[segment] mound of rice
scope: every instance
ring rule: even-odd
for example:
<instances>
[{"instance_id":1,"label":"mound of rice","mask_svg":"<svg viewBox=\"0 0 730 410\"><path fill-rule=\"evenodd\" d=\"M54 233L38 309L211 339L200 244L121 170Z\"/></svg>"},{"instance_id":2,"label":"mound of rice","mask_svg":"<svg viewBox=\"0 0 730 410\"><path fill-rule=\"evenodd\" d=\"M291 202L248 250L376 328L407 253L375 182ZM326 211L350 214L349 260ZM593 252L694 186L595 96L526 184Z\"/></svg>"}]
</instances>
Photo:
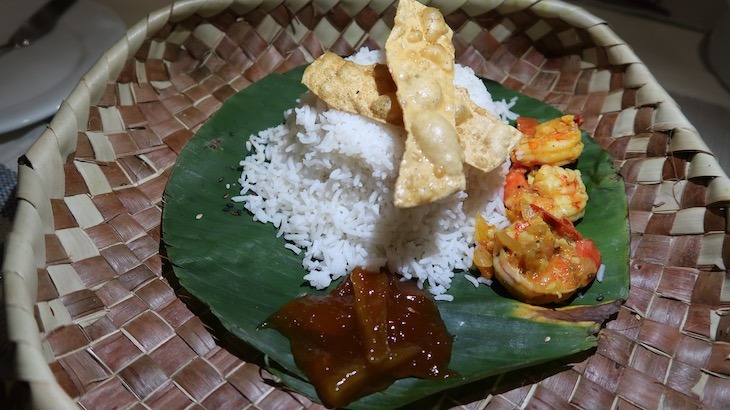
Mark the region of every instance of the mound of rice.
<instances>
[{"instance_id":1,"label":"mound of rice","mask_svg":"<svg viewBox=\"0 0 730 410\"><path fill-rule=\"evenodd\" d=\"M242 161L241 192L234 200L243 203L257 221L273 224L288 242L286 247L299 254L303 252L303 266L308 273L303 278L319 290L359 266L376 270L384 266L408 279L414 278L438 299L451 300L447 293L455 271L469 269L472 265L474 222L478 211L490 222L501 227L507 225L501 194L508 163L488 174L466 166L467 189L436 203L409 209L398 209L393 204L393 191L406 135L402 128L382 124L357 115L330 109L312 93L305 93L296 108L285 112L286 123L251 136L247 144L249 155ZM513 102L493 102L490 94L471 69L457 65L455 83L467 87L473 100L504 120L517 116L509 110ZM362 65L383 60L382 52L363 49L351 58Z\"/></svg>"}]
</instances>

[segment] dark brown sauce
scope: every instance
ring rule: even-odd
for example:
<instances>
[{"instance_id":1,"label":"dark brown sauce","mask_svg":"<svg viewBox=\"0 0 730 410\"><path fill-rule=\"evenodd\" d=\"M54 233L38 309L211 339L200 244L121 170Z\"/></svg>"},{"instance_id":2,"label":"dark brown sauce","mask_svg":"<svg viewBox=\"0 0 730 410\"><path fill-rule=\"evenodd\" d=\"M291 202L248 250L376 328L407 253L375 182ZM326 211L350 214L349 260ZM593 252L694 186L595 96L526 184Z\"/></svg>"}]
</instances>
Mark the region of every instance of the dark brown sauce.
<instances>
[{"instance_id":1,"label":"dark brown sauce","mask_svg":"<svg viewBox=\"0 0 730 410\"><path fill-rule=\"evenodd\" d=\"M402 281L393 274L381 272L368 272L357 268L343 282L325 296L304 296L287 303L267 320L265 326L276 329L289 339L296 364L314 386L324 405L330 407L341 407L365 395L384 390L398 379L409 377L432 379L442 379L453 374L447 367L450 360L453 338L448 332L433 299L412 281Z\"/></svg>"}]
</instances>

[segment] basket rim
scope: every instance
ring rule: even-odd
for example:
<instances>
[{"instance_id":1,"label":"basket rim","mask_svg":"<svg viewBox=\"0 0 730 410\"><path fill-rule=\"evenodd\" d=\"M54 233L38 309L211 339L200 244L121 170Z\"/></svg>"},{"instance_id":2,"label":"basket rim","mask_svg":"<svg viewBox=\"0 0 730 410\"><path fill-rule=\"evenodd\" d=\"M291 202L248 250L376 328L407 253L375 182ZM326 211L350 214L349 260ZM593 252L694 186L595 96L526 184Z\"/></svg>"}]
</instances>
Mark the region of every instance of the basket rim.
<instances>
[{"instance_id":1,"label":"basket rim","mask_svg":"<svg viewBox=\"0 0 730 410\"><path fill-rule=\"evenodd\" d=\"M115 81L128 59L133 57L149 35L158 32L169 22L178 22L196 14L206 17L215 15L229 8L242 14L255 9L269 10L283 3L296 7L305 2L274 0L180 0L154 11L134 25L89 69L69 95L38 140L27 152L25 164L19 164L18 207L12 229L7 239L2 269L3 299L7 316L8 340L16 346L15 366L17 381L30 382L31 400L37 408L76 408L76 403L63 389L51 371L34 311L37 284L36 269L46 267L44 235L53 232L50 201L64 197L65 180L61 165L75 152L78 132L84 131L89 118L89 107L98 102L107 84ZM499 9L505 13L529 8L542 18L558 18L575 27L587 30L597 45L610 46L609 61L612 65L628 65L626 83L640 88L638 100L647 105L655 104L659 106L656 123L660 130L672 130L685 137L672 140L674 152L693 151L703 156L702 169L696 169L697 176L713 178L708 195L708 204L730 203L730 181L712 153L690 122L685 118L677 104L662 87L628 45L619 38L605 22L580 7L558 0L520 0L488 1L470 0L453 2L432 0L429 5L455 10L460 9L474 15L493 9ZM333 2L325 0L315 0L311 2L326 10ZM353 2L352 8L369 1Z\"/></svg>"}]
</instances>

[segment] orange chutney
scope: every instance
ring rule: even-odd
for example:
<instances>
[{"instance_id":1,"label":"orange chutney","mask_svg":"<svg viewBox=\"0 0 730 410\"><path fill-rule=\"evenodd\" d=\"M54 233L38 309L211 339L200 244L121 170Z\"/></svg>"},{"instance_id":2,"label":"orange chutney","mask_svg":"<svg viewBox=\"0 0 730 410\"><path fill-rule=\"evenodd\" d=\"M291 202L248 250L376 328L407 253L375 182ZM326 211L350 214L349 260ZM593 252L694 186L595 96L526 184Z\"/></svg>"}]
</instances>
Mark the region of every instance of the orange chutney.
<instances>
[{"instance_id":1,"label":"orange chutney","mask_svg":"<svg viewBox=\"0 0 730 410\"><path fill-rule=\"evenodd\" d=\"M442 379L455 374L447 368L450 360L453 338L448 332L432 297L411 281L403 281L395 275L385 272L370 272L357 268L326 296L307 295L289 302L266 320L265 326L276 329L289 339L296 364L314 386L324 405L328 407L340 407L368 394L384 390L399 378L414 377L432 379Z\"/></svg>"}]
</instances>

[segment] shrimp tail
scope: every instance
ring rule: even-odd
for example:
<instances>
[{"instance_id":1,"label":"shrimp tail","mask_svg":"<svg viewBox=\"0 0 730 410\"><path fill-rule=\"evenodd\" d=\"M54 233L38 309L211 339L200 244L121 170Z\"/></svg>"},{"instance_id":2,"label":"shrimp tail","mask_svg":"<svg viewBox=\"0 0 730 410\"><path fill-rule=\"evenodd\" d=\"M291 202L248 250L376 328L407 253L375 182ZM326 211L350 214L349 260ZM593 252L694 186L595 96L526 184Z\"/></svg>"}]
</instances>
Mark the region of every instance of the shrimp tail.
<instances>
[{"instance_id":1,"label":"shrimp tail","mask_svg":"<svg viewBox=\"0 0 730 410\"><path fill-rule=\"evenodd\" d=\"M525 117L519 116L516 121L516 128L522 133L528 137L532 137L536 134L536 129L539 123L538 119L529 117Z\"/></svg>"},{"instance_id":2,"label":"shrimp tail","mask_svg":"<svg viewBox=\"0 0 730 410\"><path fill-rule=\"evenodd\" d=\"M528 188L529 186L526 176L528 169L520 166L512 166L510 169L506 177L504 192L504 200L517 197L523 189Z\"/></svg>"},{"instance_id":3,"label":"shrimp tail","mask_svg":"<svg viewBox=\"0 0 730 410\"><path fill-rule=\"evenodd\" d=\"M602 257L600 252L591 239L583 239L576 242L576 247L578 254L593 261L597 269L601 264Z\"/></svg>"},{"instance_id":4,"label":"shrimp tail","mask_svg":"<svg viewBox=\"0 0 730 410\"><path fill-rule=\"evenodd\" d=\"M552 214L536 204L530 204L533 210L540 215L545 222L559 235L576 242L583 240L583 237L570 220L565 217L561 218L557 218Z\"/></svg>"},{"instance_id":5,"label":"shrimp tail","mask_svg":"<svg viewBox=\"0 0 730 410\"><path fill-rule=\"evenodd\" d=\"M554 216L542 208L534 204L531 204L532 209L537 213L541 215L543 219L559 235L576 242L576 245L578 254L593 261L596 268L601 265L601 254L593 240L584 238L569 219L564 217L559 219Z\"/></svg>"}]
</instances>

